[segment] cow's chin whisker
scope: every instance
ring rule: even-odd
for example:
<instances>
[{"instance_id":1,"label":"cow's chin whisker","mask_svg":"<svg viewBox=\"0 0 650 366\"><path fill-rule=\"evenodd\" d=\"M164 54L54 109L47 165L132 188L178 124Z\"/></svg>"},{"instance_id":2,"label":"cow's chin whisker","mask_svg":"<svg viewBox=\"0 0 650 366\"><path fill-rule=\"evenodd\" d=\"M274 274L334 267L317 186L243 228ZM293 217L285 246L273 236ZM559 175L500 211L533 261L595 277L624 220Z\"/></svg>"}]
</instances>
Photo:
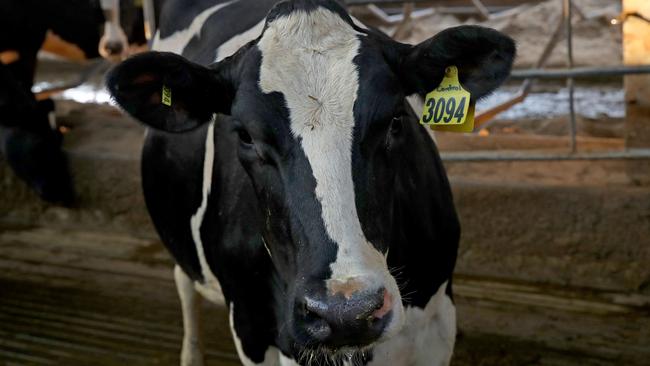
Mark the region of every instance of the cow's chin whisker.
<instances>
[{"instance_id":1,"label":"cow's chin whisker","mask_svg":"<svg viewBox=\"0 0 650 366\"><path fill-rule=\"evenodd\" d=\"M309 366L361 366L367 361L373 345L362 346L364 347L349 347L334 349L322 345L315 347L310 347L302 348L298 355L297 360L300 365Z\"/></svg>"}]
</instances>

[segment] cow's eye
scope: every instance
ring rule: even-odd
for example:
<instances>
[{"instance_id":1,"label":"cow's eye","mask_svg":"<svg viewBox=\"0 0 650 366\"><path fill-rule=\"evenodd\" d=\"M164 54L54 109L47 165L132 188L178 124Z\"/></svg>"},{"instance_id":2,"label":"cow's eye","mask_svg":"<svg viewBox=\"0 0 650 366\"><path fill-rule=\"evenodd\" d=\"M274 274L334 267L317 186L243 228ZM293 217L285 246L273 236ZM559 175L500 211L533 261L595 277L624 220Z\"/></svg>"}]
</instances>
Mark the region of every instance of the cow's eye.
<instances>
[{"instance_id":1,"label":"cow's eye","mask_svg":"<svg viewBox=\"0 0 650 366\"><path fill-rule=\"evenodd\" d=\"M402 132L403 126L403 119L400 115L399 117L393 117L393 118L390 125L390 133L393 135L398 135Z\"/></svg>"},{"instance_id":2,"label":"cow's eye","mask_svg":"<svg viewBox=\"0 0 650 366\"><path fill-rule=\"evenodd\" d=\"M238 137L241 144L245 146L249 146L253 144L253 142L252 138L248 132L244 129L242 128L238 128L237 131Z\"/></svg>"}]
</instances>

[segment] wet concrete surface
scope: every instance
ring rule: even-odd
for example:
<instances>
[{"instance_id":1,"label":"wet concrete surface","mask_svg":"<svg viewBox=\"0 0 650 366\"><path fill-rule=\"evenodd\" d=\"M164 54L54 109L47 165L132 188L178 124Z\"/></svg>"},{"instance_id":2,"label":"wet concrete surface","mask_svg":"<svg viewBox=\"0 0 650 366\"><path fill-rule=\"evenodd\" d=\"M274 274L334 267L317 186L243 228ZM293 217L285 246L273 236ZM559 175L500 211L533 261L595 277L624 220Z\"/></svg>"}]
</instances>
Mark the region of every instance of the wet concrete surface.
<instances>
[{"instance_id":1,"label":"wet concrete surface","mask_svg":"<svg viewBox=\"0 0 650 366\"><path fill-rule=\"evenodd\" d=\"M171 365L177 364L182 335L179 310L174 304L96 291L87 291L72 287L50 287L3 280L0 284L0 321L3 325L0 330L0 361L8 365L42 364L61 365ZM206 322L206 333L210 335L207 344L206 360L209 365L229 366L238 364L226 327L227 314L222 307L212 307L206 309L205 316L213 321Z\"/></svg>"},{"instance_id":2,"label":"wet concrete surface","mask_svg":"<svg viewBox=\"0 0 650 366\"><path fill-rule=\"evenodd\" d=\"M63 365L173 365L178 363L182 334L181 314L171 272L172 264L162 245L155 240L95 232L76 232L38 228L5 228L0 230L0 363L10 365L52 364ZM204 329L206 336L206 360L208 365L230 366L239 364L230 335L225 306L205 303L204 308Z\"/></svg>"}]
</instances>

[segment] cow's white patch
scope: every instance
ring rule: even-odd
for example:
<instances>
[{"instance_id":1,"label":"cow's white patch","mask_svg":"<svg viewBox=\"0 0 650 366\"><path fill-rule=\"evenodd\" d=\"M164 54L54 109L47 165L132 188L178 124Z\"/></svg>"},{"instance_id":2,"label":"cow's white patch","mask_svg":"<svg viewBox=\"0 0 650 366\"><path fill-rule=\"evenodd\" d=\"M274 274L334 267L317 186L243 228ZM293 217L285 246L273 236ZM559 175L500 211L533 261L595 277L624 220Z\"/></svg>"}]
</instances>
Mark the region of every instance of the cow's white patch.
<instances>
[{"instance_id":1,"label":"cow's white patch","mask_svg":"<svg viewBox=\"0 0 650 366\"><path fill-rule=\"evenodd\" d=\"M194 282L194 289L210 302L222 305L225 304L225 299L223 295L221 287L219 282L213 282L203 284L199 282Z\"/></svg>"},{"instance_id":2,"label":"cow's white patch","mask_svg":"<svg viewBox=\"0 0 650 366\"><path fill-rule=\"evenodd\" d=\"M249 42L257 38L261 34L265 23L264 19L251 28L240 34L236 35L227 41L220 45L216 52L216 62L220 61L227 57L231 56L233 54Z\"/></svg>"},{"instance_id":3,"label":"cow's white patch","mask_svg":"<svg viewBox=\"0 0 650 366\"><path fill-rule=\"evenodd\" d=\"M270 258L272 258L272 254L269 247L264 238L263 236L261 239L264 246L266 250L269 255Z\"/></svg>"},{"instance_id":4,"label":"cow's white patch","mask_svg":"<svg viewBox=\"0 0 650 366\"><path fill-rule=\"evenodd\" d=\"M279 354L280 366L299 366L297 362L291 358L287 356L286 356L281 352L279 352Z\"/></svg>"},{"instance_id":5,"label":"cow's white patch","mask_svg":"<svg viewBox=\"0 0 650 366\"><path fill-rule=\"evenodd\" d=\"M364 24L359 20L355 17L351 17L351 20L352 18L354 24L358 27L364 29L368 29L366 25Z\"/></svg>"},{"instance_id":6,"label":"cow's white patch","mask_svg":"<svg viewBox=\"0 0 650 366\"><path fill-rule=\"evenodd\" d=\"M173 52L181 55L183 50L193 37L198 34L209 17L219 10L237 1L238 0L232 0L224 3L217 4L205 10L196 16L188 28L176 32L164 39L160 38L160 31L156 32L153 43L153 49L159 51Z\"/></svg>"},{"instance_id":7,"label":"cow's white patch","mask_svg":"<svg viewBox=\"0 0 650 366\"><path fill-rule=\"evenodd\" d=\"M416 366L447 366L450 362L454 347L456 335L456 315L455 306L445 292L448 282L444 282L433 297L429 301L424 309L413 307L407 308L405 314L405 326L393 337L376 345L373 353L374 357L369 366L407 365Z\"/></svg>"},{"instance_id":8,"label":"cow's white patch","mask_svg":"<svg viewBox=\"0 0 650 366\"><path fill-rule=\"evenodd\" d=\"M403 309L397 285L387 268L385 257L365 238L357 213L352 173L352 142L355 123L353 109L359 87L357 65L353 62L360 49L360 34L337 14L321 7L309 12L295 11L276 19L269 24L258 44L262 54L259 86L264 93L281 92L284 96L290 113L292 134L300 139L305 154L311 166L316 182L315 194L322 207L322 215L327 233L338 246L337 258L331 265L332 279L343 282L353 278L358 282L362 282L367 289L386 287L393 299L393 319L387 329L385 336L389 336L400 328L403 318Z\"/></svg>"},{"instance_id":9,"label":"cow's white patch","mask_svg":"<svg viewBox=\"0 0 650 366\"><path fill-rule=\"evenodd\" d=\"M262 363L255 363L244 353L242 345L241 340L237 334L234 325L234 303L231 303L229 310L229 322L231 331L233 338L240 360L244 366L276 366L280 365L280 358L281 352L276 348L269 345L265 353L264 360Z\"/></svg>"},{"instance_id":10,"label":"cow's white patch","mask_svg":"<svg viewBox=\"0 0 650 366\"><path fill-rule=\"evenodd\" d=\"M205 153L203 167L202 190L202 199L201 204L194 215L190 218L190 223L192 238L194 242L203 278L203 284L208 288L220 290L220 286L218 281L208 265L201 236L200 230L207 207L210 191L212 184L212 176L214 160L214 131L215 115L209 125L206 135L205 148Z\"/></svg>"},{"instance_id":11,"label":"cow's white patch","mask_svg":"<svg viewBox=\"0 0 650 366\"><path fill-rule=\"evenodd\" d=\"M203 360L202 343L200 329L200 310L201 300L197 293L193 287L192 281L177 264L174 269L174 276L177 289L181 303L182 311L184 333L181 354L181 366L198 366L203 365Z\"/></svg>"}]
</instances>

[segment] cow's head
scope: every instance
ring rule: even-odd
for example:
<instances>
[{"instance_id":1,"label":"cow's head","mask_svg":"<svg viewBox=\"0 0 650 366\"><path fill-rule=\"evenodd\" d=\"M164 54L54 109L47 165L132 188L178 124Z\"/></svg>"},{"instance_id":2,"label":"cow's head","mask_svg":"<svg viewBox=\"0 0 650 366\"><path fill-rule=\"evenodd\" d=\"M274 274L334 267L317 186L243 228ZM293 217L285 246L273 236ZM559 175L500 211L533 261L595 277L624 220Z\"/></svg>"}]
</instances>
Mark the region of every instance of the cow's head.
<instances>
[{"instance_id":1,"label":"cow's head","mask_svg":"<svg viewBox=\"0 0 650 366\"><path fill-rule=\"evenodd\" d=\"M278 323L296 349L324 347L331 350L347 347L361 348L394 334L402 326L404 314L400 290L386 263L399 221L394 214L395 182L404 161L414 159L411 139L422 128L408 111L404 96L428 93L441 82L446 66L457 65L462 83L476 100L495 88L508 76L515 50L512 40L493 30L470 25L449 29L416 46L402 44L360 27L334 2L305 0L280 3L269 14L263 34L229 58L206 68L169 53L149 53L131 58L112 71L108 78L109 91L124 109L150 127L178 133L212 121L214 113L230 114L231 138L238 140L239 158L257 192L264 222L263 239L274 265L286 287L286 296L275 300L284 304ZM163 86L172 91L171 107L160 102Z\"/></svg>"}]
</instances>

